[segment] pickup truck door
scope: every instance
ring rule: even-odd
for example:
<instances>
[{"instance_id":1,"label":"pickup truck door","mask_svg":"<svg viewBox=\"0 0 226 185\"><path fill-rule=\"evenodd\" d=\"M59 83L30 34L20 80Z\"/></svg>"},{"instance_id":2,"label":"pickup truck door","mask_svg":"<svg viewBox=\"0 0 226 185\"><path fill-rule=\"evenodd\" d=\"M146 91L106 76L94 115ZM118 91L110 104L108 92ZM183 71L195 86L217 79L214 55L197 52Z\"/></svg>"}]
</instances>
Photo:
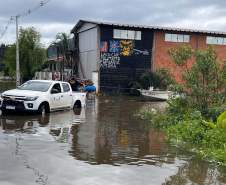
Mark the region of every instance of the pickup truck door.
<instances>
[{"instance_id":1,"label":"pickup truck door","mask_svg":"<svg viewBox=\"0 0 226 185\"><path fill-rule=\"evenodd\" d=\"M52 110L57 109L61 107L61 101L62 89L60 83L55 83L51 89L50 92L50 109Z\"/></svg>"},{"instance_id":2,"label":"pickup truck door","mask_svg":"<svg viewBox=\"0 0 226 185\"><path fill-rule=\"evenodd\" d=\"M72 91L68 83L62 83L63 92L61 97L62 105L64 105L65 108L70 108L72 104L73 99L72 95Z\"/></svg>"}]
</instances>

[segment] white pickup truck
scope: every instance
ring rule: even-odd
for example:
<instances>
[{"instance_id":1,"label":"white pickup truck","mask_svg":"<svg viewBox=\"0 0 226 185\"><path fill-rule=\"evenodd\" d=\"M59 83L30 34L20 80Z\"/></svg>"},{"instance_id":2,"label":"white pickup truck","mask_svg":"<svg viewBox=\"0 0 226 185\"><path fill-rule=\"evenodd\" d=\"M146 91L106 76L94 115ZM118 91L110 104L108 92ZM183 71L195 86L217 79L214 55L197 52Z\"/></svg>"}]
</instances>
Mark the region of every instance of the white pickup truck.
<instances>
[{"instance_id":1,"label":"white pickup truck","mask_svg":"<svg viewBox=\"0 0 226 185\"><path fill-rule=\"evenodd\" d=\"M58 81L40 80L30 80L20 86L16 89L6 91L1 94L0 101L0 108L3 114L12 111L17 111L15 112L24 111L36 112L40 114L43 114L58 110L71 109L77 107L84 107L86 103L86 93L82 92L73 92L69 83L65 82Z\"/></svg>"}]
</instances>

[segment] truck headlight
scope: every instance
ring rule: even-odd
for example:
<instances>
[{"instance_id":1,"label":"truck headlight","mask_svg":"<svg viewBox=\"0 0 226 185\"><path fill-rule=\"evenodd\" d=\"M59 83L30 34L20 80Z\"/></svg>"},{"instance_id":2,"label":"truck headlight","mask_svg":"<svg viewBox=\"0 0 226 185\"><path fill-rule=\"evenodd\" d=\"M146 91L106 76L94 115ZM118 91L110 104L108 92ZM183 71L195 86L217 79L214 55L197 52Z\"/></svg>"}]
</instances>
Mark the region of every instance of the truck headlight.
<instances>
[{"instance_id":1,"label":"truck headlight","mask_svg":"<svg viewBox=\"0 0 226 185\"><path fill-rule=\"evenodd\" d=\"M38 99L38 96L34 96L36 97L26 97L25 101L34 101Z\"/></svg>"}]
</instances>

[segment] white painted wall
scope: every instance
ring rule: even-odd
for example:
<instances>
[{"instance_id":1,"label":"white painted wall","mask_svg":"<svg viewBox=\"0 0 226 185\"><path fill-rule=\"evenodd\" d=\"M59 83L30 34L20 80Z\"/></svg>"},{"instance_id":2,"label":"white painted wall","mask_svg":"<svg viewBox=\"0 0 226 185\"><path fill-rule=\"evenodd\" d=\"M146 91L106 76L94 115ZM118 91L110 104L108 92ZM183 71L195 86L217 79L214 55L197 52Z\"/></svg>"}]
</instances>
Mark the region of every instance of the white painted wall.
<instances>
[{"instance_id":1,"label":"white painted wall","mask_svg":"<svg viewBox=\"0 0 226 185\"><path fill-rule=\"evenodd\" d=\"M89 29L96 27L97 25L93 23L85 23L82 25L83 26L79 28L77 32L78 33L85 31L87 31Z\"/></svg>"},{"instance_id":2,"label":"white painted wall","mask_svg":"<svg viewBox=\"0 0 226 185\"><path fill-rule=\"evenodd\" d=\"M95 88L96 86L96 91L98 94L99 90L99 74L96 70L96 72L92 72L92 80L94 84Z\"/></svg>"},{"instance_id":3,"label":"white painted wall","mask_svg":"<svg viewBox=\"0 0 226 185\"><path fill-rule=\"evenodd\" d=\"M82 78L91 79L92 81L92 75L93 71L98 71L98 64L99 60L98 47L98 28L93 24L87 23L82 26L78 32L79 38L79 51L80 51L79 55L80 59L79 66L79 76Z\"/></svg>"}]
</instances>

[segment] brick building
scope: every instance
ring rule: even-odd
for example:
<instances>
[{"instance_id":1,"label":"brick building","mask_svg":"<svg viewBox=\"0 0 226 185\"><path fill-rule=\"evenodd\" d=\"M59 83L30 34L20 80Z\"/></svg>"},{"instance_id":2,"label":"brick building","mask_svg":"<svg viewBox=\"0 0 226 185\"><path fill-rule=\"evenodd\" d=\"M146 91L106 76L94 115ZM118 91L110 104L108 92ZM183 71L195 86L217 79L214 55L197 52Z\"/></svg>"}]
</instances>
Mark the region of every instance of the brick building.
<instances>
[{"instance_id":1,"label":"brick building","mask_svg":"<svg viewBox=\"0 0 226 185\"><path fill-rule=\"evenodd\" d=\"M154 38L153 57L152 65L152 69L155 70L159 68L165 68L169 69L172 75L173 75L177 82L181 82L181 74L183 69L182 68L177 66L172 62L168 53L168 52L170 48L174 48L180 46L181 44L185 44L189 45L194 49L204 49L208 47L208 45L211 45L216 51L219 60L223 61L226 57L226 33L218 32L203 31L191 30L181 30L181 32L178 28L178 30L155 30ZM189 65L191 66L194 61L189 61Z\"/></svg>"},{"instance_id":2,"label":"brick building","mask_svg":"<svg viewBox=\"0 0 226 185\"><path fill-rule=\"evenodd\" d=\"M78 71L80 77L92 79L99 90L104 91L118 89L125 90L129 87L129 83L137 79L144 72L148 70L154 70L161 68L167 68L179 83L181 80L181 68L177 67L171 60L168 53L168 49L176 47L182 44L186 44L191 45L193 49L203 49L210 45L214 46L217 52L218 58L222 60L225 58L226 52L226 33L222 32L182 29L161 27L143 26L139 25L121 24L105 22L98 22L94 21L80 20L71 31L75 36L79 48ZM193 61L190 61L191 66Z\"/></svg>"}]
</instances>

